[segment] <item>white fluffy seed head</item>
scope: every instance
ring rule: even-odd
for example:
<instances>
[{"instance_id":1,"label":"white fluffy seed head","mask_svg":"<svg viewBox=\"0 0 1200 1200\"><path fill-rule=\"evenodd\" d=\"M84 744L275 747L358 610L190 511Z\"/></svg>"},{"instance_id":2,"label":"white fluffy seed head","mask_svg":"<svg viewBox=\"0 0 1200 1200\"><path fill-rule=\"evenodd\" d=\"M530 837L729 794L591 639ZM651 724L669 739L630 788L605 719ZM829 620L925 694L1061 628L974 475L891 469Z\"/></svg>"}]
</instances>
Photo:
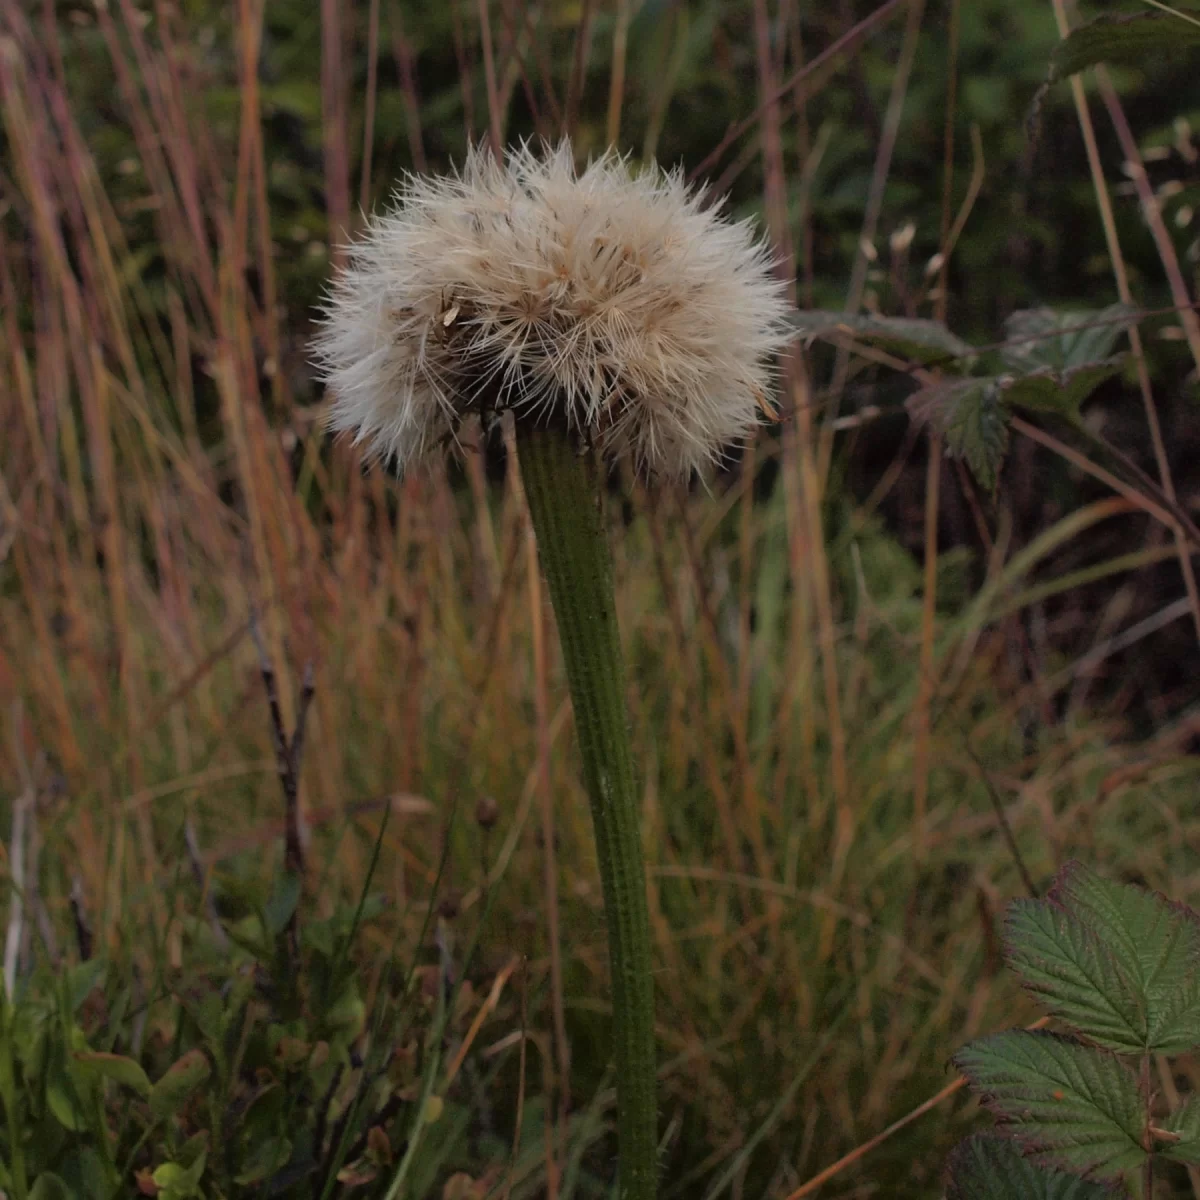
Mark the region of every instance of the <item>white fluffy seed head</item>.
<instances>
[{"instance_id":1,"label":"white fluffy seed head","mask_svg":"<svg viewBox=\"0 0 1200 1200\"><path fill-rule=\"evenodd\" d=\"M511 408L519 419L561 422L611 456L628 456L644 474L677 477L718 458L724 448L743 439L769 404L774 357L789 339L788 304L771 255L746 222L734 223L707 207L676 171L632 170L627 160L610 152L577 173L568 142L538 153L527 145L514 149L501 166L486 149L472 149L460 171L443 177L405 179L391 211L373 219L331 288L315 348L318 366L333 395L330 424L402 468L452 434L465 412Z\"/></svg>"}]
</instances>

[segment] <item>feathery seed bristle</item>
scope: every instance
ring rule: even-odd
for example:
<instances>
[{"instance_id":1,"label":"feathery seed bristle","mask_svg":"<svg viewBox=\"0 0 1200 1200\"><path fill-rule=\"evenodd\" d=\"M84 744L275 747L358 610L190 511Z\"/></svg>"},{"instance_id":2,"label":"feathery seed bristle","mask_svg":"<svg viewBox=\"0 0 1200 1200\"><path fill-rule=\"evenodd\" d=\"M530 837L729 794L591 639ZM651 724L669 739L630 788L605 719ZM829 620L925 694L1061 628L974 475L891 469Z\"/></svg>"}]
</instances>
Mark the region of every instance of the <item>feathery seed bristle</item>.
<instances>
[{"instance_id":1,"label":"feathery seed bristle","mask_svg":"<svg viewBox=\"0 0 1200 1200\"><path fill-rule=\"evenodd\" d=\"M484 148L471 149L461 170L443 177L407 177L390 212L373 218L329 292L315 349L317 363L334 396L329 423L403 469L452 432L468 410L513 408L519 418L556 417L610 455L628 455L645 474L677 477L714 460L753 429L770 388L774 355L790 340L784 284L776 277L772 255L746 222L734 223L702 205L702 193L689 189L680 174L653 167L635 173L626 159L610 151L577 173L568 141L537 154L528 144L512 150L503 166Z\"/></svg>"}]
</instances>

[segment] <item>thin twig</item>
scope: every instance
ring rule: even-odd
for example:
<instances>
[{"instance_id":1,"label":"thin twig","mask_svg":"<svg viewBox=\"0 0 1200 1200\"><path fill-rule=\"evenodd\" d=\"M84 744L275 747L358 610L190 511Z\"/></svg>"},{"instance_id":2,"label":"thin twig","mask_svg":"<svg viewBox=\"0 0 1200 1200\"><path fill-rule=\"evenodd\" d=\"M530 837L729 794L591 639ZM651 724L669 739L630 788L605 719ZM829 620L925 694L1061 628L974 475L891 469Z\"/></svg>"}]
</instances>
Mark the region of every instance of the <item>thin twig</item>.
<instances>
[{"instance_id":1,"label":"thin twig","mask_svg":"<svg viewBox=\"0 0 1200 1200\"><path fill-rule=\"evenodd\" d=\"M291 873L303 877L305 867L298 798L300 761L306 717L314 691L311 663L306 667L297 713L296 730L290 740L284 726L275 673L260 633L256 616L251 616L250 630L259 658L259 667L267 697L271 719L277 767L285 799L285 867Z\"/></svg>"},{"instance_id":2,"label":"thin twig","mask_svg":"<svg viewBox=\"0 0 1200 1200\"><path fill-rule=\"evenodd\" d=\"M313 669L311 662L305 667L297 711L295 728L290 740L285 730L274 671L259 630L256 616L251 613L249 629L259 657L259 667L267 696L272 725L277 766L285 801L285 871L303 881L305 870L305 855L299 799L299 787L301 760L307 716L314 693ZM299 948L298 921L299 905L293 908L284 933L290 953L294 958Z\"/></svg>"},{"instance_id":3,"label":"thin twig","mask_svg":"<svg viewBox=\"0 0 1200 1200\"><path fill-rule=\"evenodd\" d=\"M1006 813L1003 802L986 767L973 747L967 744L966 752L978 769L994 809L1000 829L1023 884L1031 898L1038 899L1040 894L1024 861Z\"/></svg>"},{"instance_id":4,"label":"thin twig","mask_svg":"<svg viewBox=\"0 0 1200 1200\"><path fill-rule=\"evenodd\" d=\"M960 1077L923 1102L875 1136L869 1139L808 1180L800 1187L787 1196L785 1200L799 1200L814 1193L824 1184L917 1119L966 1086L965 1078ZM1032 1030L1039 1029L1048 1024L1049 1018L1042 1018L1026 1028Z\"/></svg>"},{"instance_id":5,"label":"thin twig","mask_svg":"<svg viewBox=\"0 0 1200 1200\"><path fill-rule=\"evenodd\" d=\"M1019 417L1014 417L1011 423L1014 430L1051 450L1083 471L1106 484L1113 490L1171 529L1182 527L1186 529L1196 544L1200 547L1200 533L1190 519L1180 511L1173 512L1143 494L1059 439Z\"/></svg>"},{"instance_id":6,"label":"thin twig","mask_svg":"<svg viewBox=\"0 0 1200 1200\"><path fill-rule=\"evenodd\" d=\"M302 758L307 719L315 689L313 665L309 661L304 668L297 712L296 724L289 749L289 757L291 770L298 784ZM299 840L299 829L297 821L297 836Z\"/></svg>"}]
</instances>

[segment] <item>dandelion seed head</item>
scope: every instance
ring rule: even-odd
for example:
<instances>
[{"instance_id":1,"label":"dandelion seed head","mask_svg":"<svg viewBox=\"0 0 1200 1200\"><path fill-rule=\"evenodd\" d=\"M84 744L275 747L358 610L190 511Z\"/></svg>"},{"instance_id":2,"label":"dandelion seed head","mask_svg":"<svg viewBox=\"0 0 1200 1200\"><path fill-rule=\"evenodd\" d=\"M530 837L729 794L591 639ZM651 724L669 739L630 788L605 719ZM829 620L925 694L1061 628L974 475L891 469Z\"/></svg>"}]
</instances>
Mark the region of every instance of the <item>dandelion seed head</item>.
<instances>
[{"instance_id":1,"label":"dandelion seed head","mask_svg":"<svg viewBox=\"0 0 1200 1200\"><path fill-rule=\"evenodd\" d=\"M768 404L776 353L789 341L788 304L771 255L748 222L732 222L686 185L680 173L652 167L638 172L612 151L577 172L568 142L540 151L522 144L499 165L487 149L473 148L459 171L445 176L406 178L390 211L373 219L331 287L314 353L333 396L330 424L403 469L453 432L466 412L512 408L518 419L561 421L609 456L627 457L646 475L678 477L719 458L725 448L744 439Z\"/></svg>"}]
</instances>

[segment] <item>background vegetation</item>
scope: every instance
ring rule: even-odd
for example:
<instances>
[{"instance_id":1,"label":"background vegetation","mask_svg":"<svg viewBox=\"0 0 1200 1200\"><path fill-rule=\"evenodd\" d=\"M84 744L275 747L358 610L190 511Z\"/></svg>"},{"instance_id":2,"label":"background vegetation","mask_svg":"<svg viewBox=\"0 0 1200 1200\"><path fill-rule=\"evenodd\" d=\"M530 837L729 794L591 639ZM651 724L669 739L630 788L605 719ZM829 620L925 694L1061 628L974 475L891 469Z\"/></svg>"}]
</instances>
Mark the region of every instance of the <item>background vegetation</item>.
<instances>
[{"instance_id":1,"label":"background vegetation","mask_svg":"<svg viewBox=\"0 0 1200 1200\"><path fill-rule=\"evenodd\" d=\"M404 170L445 169L471 138L553 133L569 118L582 154L614 140L633 154L698 169L793 256L801 307L939 318L974 345L997 342L1017 309L1097 310L1122 299L1147 311L1134 355L1089 401L1082 430L1047 417L1016 431L994 495L937 452L905 410L914 374L858 340L809 347L810 392L784 396L783 420L709 488L647 495L630 479L613 479L611 510L659 968L664 1197L939 1196L947 1149L977 1122L948 1061L962 1042L1035 1015L1001 965L994 920L1003 903L1072 857L1196 904L1200 891L1196 745L1199 618L1170 528L1144 511L1157 486L1193 514L1200 494L1194 317L1173 309L1196 282L1196 57L1161 55L1085 77L1082 120L1071 82L1055 83L1030 120L1063 21L1093 16L1041 0L738 2L298 0L0 0L0 378L0 791L11 902L0 1057L2 1187L20 1198L50 1169L71 1195L214 1195L607 1196L614 1176L602 912L560 671L521 497L495 445L397 482L326 442L305 345L338 245ZM302 893L284 875L281 776L297 775L310 835ZM1195 1091L1200 1065L1185 1055L1159 1081L1168 1097ZM1137 194L1141 171L1165 223L1157 238ZM1081 128L1091 131L1106 186L1098 193ZM1163 1194L1200 1194L1182 1166ZM277 753L301 721L302 747Z\"/></svg>"}]
</instances>

